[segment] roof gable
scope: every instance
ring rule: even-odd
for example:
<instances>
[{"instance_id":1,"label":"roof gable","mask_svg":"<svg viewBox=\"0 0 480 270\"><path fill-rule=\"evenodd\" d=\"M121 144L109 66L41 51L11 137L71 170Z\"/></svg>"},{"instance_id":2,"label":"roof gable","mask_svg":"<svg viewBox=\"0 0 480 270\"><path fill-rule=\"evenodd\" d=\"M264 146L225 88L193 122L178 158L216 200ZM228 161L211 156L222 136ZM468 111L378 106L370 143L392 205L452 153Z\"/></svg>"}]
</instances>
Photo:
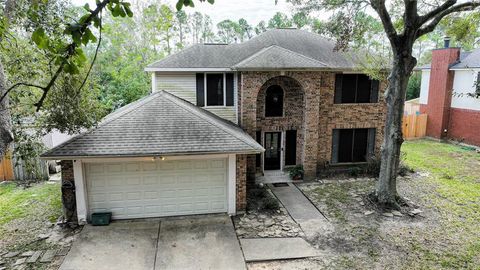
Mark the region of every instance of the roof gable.
<instances>
[{"instance_id":1,"label":"roof gable","mask_svg":"<svg viewBox=\"0 0 480 270\"><path fill-rule=\"evenodd\" d=\"M263 49L255 54L242 61L234 66L235 69L271 69L294 68L303 68L307 67L316 68L324 68L328 65L316 60L297 53L283 48L276 45L273 45Z\"/></svg>"},{"instance_id":2,"label":"roof gable","mask_svg":"<svg viewBox=\"0 0 480 270\"><path fill-rule=\"evenodd\" d=\"M124 157L145 156L226 153L258 153L264 151L262 147L238 126L192 104L164 91L160 91L107 116L98 127L78 136L43 154L42 157L59 159L69 157Z\"/></svg>"}]
</instances>

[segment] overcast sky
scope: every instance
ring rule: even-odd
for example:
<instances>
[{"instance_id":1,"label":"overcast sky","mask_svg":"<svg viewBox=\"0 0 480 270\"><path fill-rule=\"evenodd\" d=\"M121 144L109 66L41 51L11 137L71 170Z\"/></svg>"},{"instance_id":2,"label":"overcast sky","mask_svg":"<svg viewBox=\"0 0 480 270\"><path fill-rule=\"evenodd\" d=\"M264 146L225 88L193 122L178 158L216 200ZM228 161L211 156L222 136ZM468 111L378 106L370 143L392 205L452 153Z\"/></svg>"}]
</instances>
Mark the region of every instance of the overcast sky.
<instances>
[{"instance_id":1,"label":"overcast sky","mask_svg":"<svg viewBox=\"0 0 480 270\"><path fill-rule=\"evenodd\" d=\"M225 19L237 20L244 17L251 25L255 25L262 20L268 21L275 13L279 11L290 15L291 5L285 2L287 0L279 0L275 6L275 0L215 0L214 6L206 2L202 3L198 1L195 1L195 8L186 8L187 13L192 13L196 11L209 15L214 23L215 24ZM94 0L71 0L76 5L83 5L88 2L92 6L96 5ZM158 3L166 3L174 7L177 1L178 0L163 0Z\"/></svg>"}]
</instances>

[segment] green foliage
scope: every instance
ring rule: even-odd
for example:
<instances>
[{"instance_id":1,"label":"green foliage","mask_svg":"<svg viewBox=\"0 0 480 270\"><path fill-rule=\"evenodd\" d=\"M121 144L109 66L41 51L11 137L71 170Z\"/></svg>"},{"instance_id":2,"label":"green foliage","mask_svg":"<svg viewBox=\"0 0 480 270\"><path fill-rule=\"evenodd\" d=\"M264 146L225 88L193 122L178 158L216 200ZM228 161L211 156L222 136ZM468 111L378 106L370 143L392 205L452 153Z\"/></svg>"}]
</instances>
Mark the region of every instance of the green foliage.
<instances>
[{"instance_id":1,"label":"green foliage","mask_svg":"<svg viewBox=\"0 0 480 270\"><path fill-rule=\"evenodd\" d=\"M257 187L255 188L251 188L247 190L247 210L265 211L278 210L280 207L278 200L264 187Z\"/></svg>"},{"instance_id":2,"label":"green foliage","mask_svg":"<svg viewBox=\"0 0 480 270\"><path fill-rule=\"evenodd\" d=\"M289 19L287 15L281 12L277 12L268 22L268 28L272 29L279 28L289 28L293 26L293 24L291 20Z\"/></svg>"},{"instance_id":3,"label":"green foliage","mask_svg":"<svg viewBox=\"0 0 480 270\"><path fill-rule=\"evenodd\" d=\"M407 87L407 94L406 99L409 100L413 99L418 98L420 94L421 80L421 76L420 72L415 72L417 73L413 73L409 80Z\"/></svg>"},{"instance_id":4,"label":"green foliage","mask_svg":"<svg viewBox=\"0 0 480 270\"><path fill-rule=\"evenodd\" d=\"M296 165L295 167L291 168L288 170L290 178L296 180L303 179L304 171L304 169L302 165Z\"/></svg>"}]
</instances>

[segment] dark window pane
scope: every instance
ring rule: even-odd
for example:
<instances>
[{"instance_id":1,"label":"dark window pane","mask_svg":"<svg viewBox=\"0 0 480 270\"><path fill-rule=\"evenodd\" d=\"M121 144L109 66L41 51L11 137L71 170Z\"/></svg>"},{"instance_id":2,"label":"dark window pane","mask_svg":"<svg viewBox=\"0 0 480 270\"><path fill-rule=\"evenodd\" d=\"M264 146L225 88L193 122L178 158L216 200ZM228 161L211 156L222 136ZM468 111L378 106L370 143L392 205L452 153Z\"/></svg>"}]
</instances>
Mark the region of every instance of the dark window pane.
<instances>
[{"instance_id":1,"label":"dark window pane","mask_svg":"<svg viewBox=\"0 0 480 270\"><path fill-rule=\"evenodd\" d=\"M354 136L353 157L353 162L365 162L366 160L367 153L368 135L368 129L355 129L354 132Z\"/></svg>"},{"instance_id":2,"label":"dark window pane","mask_svg":"<svg viewBox=\"0 0 480 270\"><path fill-rule=\"evenodd\" d=\"M233 106L234 104L234 74L232 73L227 73L226 76L226 106Z\"/></svg>"},{"instance_id":3,"label":"dark window pane","mask_svg":"<svg viewBox=\"0 0 480 270\"><path fill-rule=\"evenodd\" d=\"M368 103L370 102L371 88L371 81L369 77L365 75L361 74L358 75L357 88L357 94L356 103Z\"/></svg>"},{"instance_id":4,"label":"dark window pane","mask_svg":"<svg viewBox=\"0 0 480 270\"><path fill-rule=\"evenodd\" d=\"M335 80L335 84L334 103L337 104L342 103L342 88L343 74L336 74Z\"/></svg>"},{"instance_id":5,"label":"dark window pane","mask_svg":"<svg viewBox=\"0 0 480 270\"><path fill-rule=\"evenodd\" d=\"M283 89L279 86L275 85L269 87L266 92L265 111L265 116L268 117L283 116Z\"/></svg>"},{"instance_id":6,"label":"dark window pane","mask_svg":"<svg viewBox=\"0 0 480 270\"><path fill-rule=\"evenodd\" d=\"M352 158L353 138L353 129L341 129L339 132L338 156L338 162L352 162Z\"/></svg>"},{"instance_id":7,"label":"dark window pane","mask_svg":"<svg viewBox=\"0 0 480 270\"><path fill-rule=\"evenodd\" d=\"M374 128L369 128L368 131L368 147L367 145L368 152L368 156L372 156L375 155L375 145L376 133L376 129Z\"/></svg>"},{"instance_id":8,"label":"dark window pane","mask_svg":"<svg viewBox=\"0 0 480 270\"><path fill-rule=\"evenodd\" d=\"M211 106L224 105L223 86L223 74L207 74L207 106Z\"/></svg>"},{"instance_id":9,"label":"dark window pane","mask_svg":"<svg viewBox=\"0 0 480 270\"><path fill-rule=\"evenodd\" d=\"M196 93L197 100L196 98L197 104L197 106L202 107L205 105L204 102L204 74L202 73L197 73L196 76L196 89L197 95Z\"/></svg>"},{"instance_id":10,"label":"dark window pane","mask_svg":"<svg viewBox=\"0 0 480 270\"><path fill-rule=\"evenodd\" d=\"M296 145L297 139L296 141L297 135L297 131L295 130L287 130L286 132L285 145L285 165L296 165Z\"/></svg>"},{"instance_id":11,"label":"dark window pane","mask_svg":"<svg viewBox=\"0 0 480 270\"><path fill-rule=\"evenodd\" d=\"M377 103L378 101L379 83L379 81L377 80L372 80L372 84L371 82L372 87L371 88L370 103Z\"/></svg>"},{"instance_id":12,"label":"dark window pane","mask_svg":"<svg viewBox=\"0 0 480 270\"><path fill-rule=\"evenodd\" d=\"M356 95L356 87L357 75L355 74L343 74L341 99L342 103L355 103Z\"/></svg>"}]
</instances>

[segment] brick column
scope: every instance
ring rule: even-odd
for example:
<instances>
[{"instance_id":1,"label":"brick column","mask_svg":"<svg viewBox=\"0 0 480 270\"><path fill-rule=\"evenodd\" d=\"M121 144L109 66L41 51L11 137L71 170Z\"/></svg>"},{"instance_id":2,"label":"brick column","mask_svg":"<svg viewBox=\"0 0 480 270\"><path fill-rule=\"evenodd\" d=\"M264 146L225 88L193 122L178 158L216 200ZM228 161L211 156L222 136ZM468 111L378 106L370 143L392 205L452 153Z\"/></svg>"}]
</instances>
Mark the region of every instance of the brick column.
<instances>
[{"instance_id":1,"label":"brick column","mask_svg":"<svg viewBox=\"0 0 480 270\"><path fill-rule=\"evenodd\" d=\"M257 137L256 136L256 105L258 92L263 83L263 78L259 78L253 74L253 75L246 72L242 74L241 88L242 90L240 108L241 115L240 116L241 121L240 124L243 129L253 138ZM256 171L255 162L256 160L255 155L248 155L246 159L246 176L248 185L253 185L255 182L255 175Z\"/></svg>"},{"instance_id":2,"label":"brick column","mask_svg":"<svg viewBox=\"0 0 480 270\"><path fill-rule=\"evenodd\" d=\"M62 194L62 198L64 217L65 221L69 223L76 224L78 223L77 216L76 206L75 185L74 177L73 162L70 160L64 160L60 162L61 166L61 172L62 188L61 186Z\"/></svg>"},{"instance_id":3,"label":"brick column","mask_svg":"<svg viewBox=\"0 0 480 270\"><path fill-rule=\"evenodd\" d=\"M452 94L454 72L449 70L450 65L458 60L460 51L460 48L446 48L444 49L432 50L432 58L430 78L429 84L428 103L425 108L421 108L428 116L426 135L440 139L447 135L444 131L448 129L448 125Z\"/></svg>"},{"instance_id":4,"label":"brick column","mask_svg":"<svg viewBox=\"0 0 480 270\"><path fill-rule=\"evenodd\" d=\"M321 80L319 75L317 79L314 75L312 78L305 79L302 83L304 90L305 107L304 124L304 148L302 161L305 173L305 180L312 180L316 178L317 174L317 158L319 143L319 133L320 111L320 94Z\"/></svg>"},{"instance_id":5,"label":"brick column","mask_svg":"<svg viewBox=\"0 0 480 270\"><path fill-rule=\"evenodd\" d=\"M236 155L236 209L237 213L241 212L246 210L247 198L246 194L247 174L247 156L245 155Z\"/></svg>"}]
</instances>

